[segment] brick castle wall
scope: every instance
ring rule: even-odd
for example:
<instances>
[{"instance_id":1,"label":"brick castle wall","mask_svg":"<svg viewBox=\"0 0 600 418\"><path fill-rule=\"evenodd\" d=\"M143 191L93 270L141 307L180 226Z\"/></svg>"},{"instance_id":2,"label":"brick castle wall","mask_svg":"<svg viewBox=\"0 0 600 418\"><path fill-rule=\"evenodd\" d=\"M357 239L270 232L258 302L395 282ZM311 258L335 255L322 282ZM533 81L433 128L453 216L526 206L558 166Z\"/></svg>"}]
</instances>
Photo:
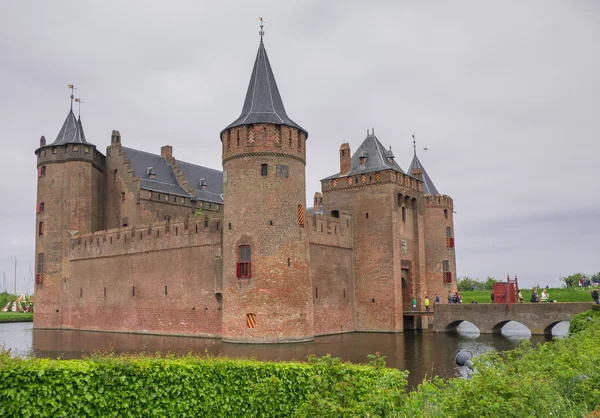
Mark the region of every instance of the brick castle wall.
<instances>
[{"instance_id":1,"label":"brick castle wall","mask_svg":"<svg viewBox=\"0 0 600 418\"><path fill-rule=\"evenodd\" d=\"M156 223L145 226L115 229L77 236L70 241L71 265L71 275L64 280L65 294L63 321L63 328L219 337L221 333L221 297L219 292L221 264L221 233L213 225L205 228L204 219L193 219Z\"/></svg>"}]
</instances>

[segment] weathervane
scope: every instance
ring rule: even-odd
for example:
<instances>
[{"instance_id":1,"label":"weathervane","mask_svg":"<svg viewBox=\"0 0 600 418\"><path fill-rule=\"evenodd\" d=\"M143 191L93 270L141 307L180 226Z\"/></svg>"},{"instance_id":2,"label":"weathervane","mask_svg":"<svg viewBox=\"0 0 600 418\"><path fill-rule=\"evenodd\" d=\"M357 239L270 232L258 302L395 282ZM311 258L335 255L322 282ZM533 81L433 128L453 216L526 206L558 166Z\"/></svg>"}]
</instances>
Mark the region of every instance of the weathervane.
<instances>
[{"instance_id":1,"label":"weathervane","mask_svg":"<svg viewBox=\"0 0 600 418\"><path fill-rule=\"evenodd\" d=\"M78 103L78 116L80 119L80 115L81 105L82 103L86 103L87 102L83 102L80 98L75 98L75 102Z\"/></svg>"},{"instance_id":2,"label":"weathervane","mask_svg":"<svg viewBox=\"0 0 600 418\"><path fill-rule=\"evenodd\" d=\"M71 112L72 110L73 100L74 98L73 91L77 89L73 86L75 85L68 85L68 88L71 89L71 97L70 95L71 103Z\"/></svg>"},{"instance_id":3,"label":"weathervane","mask_svg":"<svg viewBox=\"0 0 600 418\"><path fill-rule=\"evenodd\" d=\"M261 21L260 27L259 36L260 34L261 42L263 41L263 37L265 33L264 30L264 22L262 17L259 17L260 23Z\"/></svg>"},{"instance_id":4,"label":"weathervane","mask_svg":"<svg viewBox=\"0 0 600 418\"><path fill-rule=\"evenodd\" d=\"M414 156L416 156L416 140L414 132L412 135L413 141Z\"/></svg>"}]
</instances>

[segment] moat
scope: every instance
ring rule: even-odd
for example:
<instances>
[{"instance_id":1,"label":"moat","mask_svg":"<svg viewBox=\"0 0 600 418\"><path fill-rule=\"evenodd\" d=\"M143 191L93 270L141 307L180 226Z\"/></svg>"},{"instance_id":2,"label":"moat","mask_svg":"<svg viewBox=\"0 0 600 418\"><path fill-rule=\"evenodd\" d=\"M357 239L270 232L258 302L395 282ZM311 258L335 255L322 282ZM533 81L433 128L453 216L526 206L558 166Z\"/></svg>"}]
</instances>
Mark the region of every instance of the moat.
<instances>
[{"instance_id":1,"label":"moat","mask_svg":"<svg viewBox=\"0 0 600 418\"><path fill-rule=\"evenodd\" d=\"M501 351L512 349L523 339L530 339L533 345L550 341L549 337L531 335L518 324L512 323L504 327L502 335L479 334L477 329L468 324L461 326L458 333L407 332L400 334L368 333L354 333L317 337L314 342L291 344L271 344L249 345L224 343L217 339L75 331L48 330L32 329L32 323L0 324L0 345L19 356L71 359L100 350L111 350L115 353L155 352L185 354L189 352L201 354L207 352L213 355L223 355L231 357L251 357L261 360L304 360L310 354L319 356L330 354L355 363L367 362L367 355L377 352L386 357L388 366L410 371L409 382L411 386L417 385L424 377L434 375L446 378L460 375L463 371L454 364L454 356L458 351L466 349L478 354L494 349ZM560 323L554 329L555 336L564 335L568 329L568 323Z\"/></svg>"}]
</instances>

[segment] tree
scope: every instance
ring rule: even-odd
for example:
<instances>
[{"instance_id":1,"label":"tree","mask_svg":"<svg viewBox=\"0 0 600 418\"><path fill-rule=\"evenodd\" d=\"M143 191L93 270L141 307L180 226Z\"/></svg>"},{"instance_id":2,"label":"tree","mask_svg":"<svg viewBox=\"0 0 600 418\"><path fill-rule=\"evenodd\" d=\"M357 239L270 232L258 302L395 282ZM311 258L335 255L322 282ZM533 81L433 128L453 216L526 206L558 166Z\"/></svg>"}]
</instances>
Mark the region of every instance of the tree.
<instances>
[{"instance_id":1,"label":"tree","mask_svg":"<svg viewBox=\"0 0 600 418\"><path fill-rule=\"evenodd\" d=\"M563 286L565 287L569 287L573 286L577 287L579 280L583 278L583 279L587 279L589 277L585 274L581 273L577 273L564 277L560 277L560 281L563 282Z\"/></svg>"},{"instance_id":2,"label":"tree","mask_svg":"<svg viewBox=\"0 0 600 418\"><path fill-rule=\"evenodd\" d=\"M494 284L498 282L496 279L490 276L488 276L484 284L485 291L486 290L493 290Z\"/></svg>"}]
</instances>

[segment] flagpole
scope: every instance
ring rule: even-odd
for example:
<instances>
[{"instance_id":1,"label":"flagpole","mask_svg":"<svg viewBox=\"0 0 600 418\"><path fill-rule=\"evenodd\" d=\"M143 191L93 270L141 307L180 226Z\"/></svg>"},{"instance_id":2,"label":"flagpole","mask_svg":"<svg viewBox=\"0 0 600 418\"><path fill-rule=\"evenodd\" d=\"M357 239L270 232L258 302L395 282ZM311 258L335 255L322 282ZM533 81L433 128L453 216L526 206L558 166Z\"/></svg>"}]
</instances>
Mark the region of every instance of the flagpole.
<instances>
[{"instance_id":1,"label":"flagpole","mask_svg":"<svg viewBox=\"0 0 600 418\"><path fill-rule=\"evenodd\" d=\"M14 293L12 294L16 294L17 278L17 260L15 257L15 266L14 283L14 289L13 287Z\"/></svg>"}]
</instances>

